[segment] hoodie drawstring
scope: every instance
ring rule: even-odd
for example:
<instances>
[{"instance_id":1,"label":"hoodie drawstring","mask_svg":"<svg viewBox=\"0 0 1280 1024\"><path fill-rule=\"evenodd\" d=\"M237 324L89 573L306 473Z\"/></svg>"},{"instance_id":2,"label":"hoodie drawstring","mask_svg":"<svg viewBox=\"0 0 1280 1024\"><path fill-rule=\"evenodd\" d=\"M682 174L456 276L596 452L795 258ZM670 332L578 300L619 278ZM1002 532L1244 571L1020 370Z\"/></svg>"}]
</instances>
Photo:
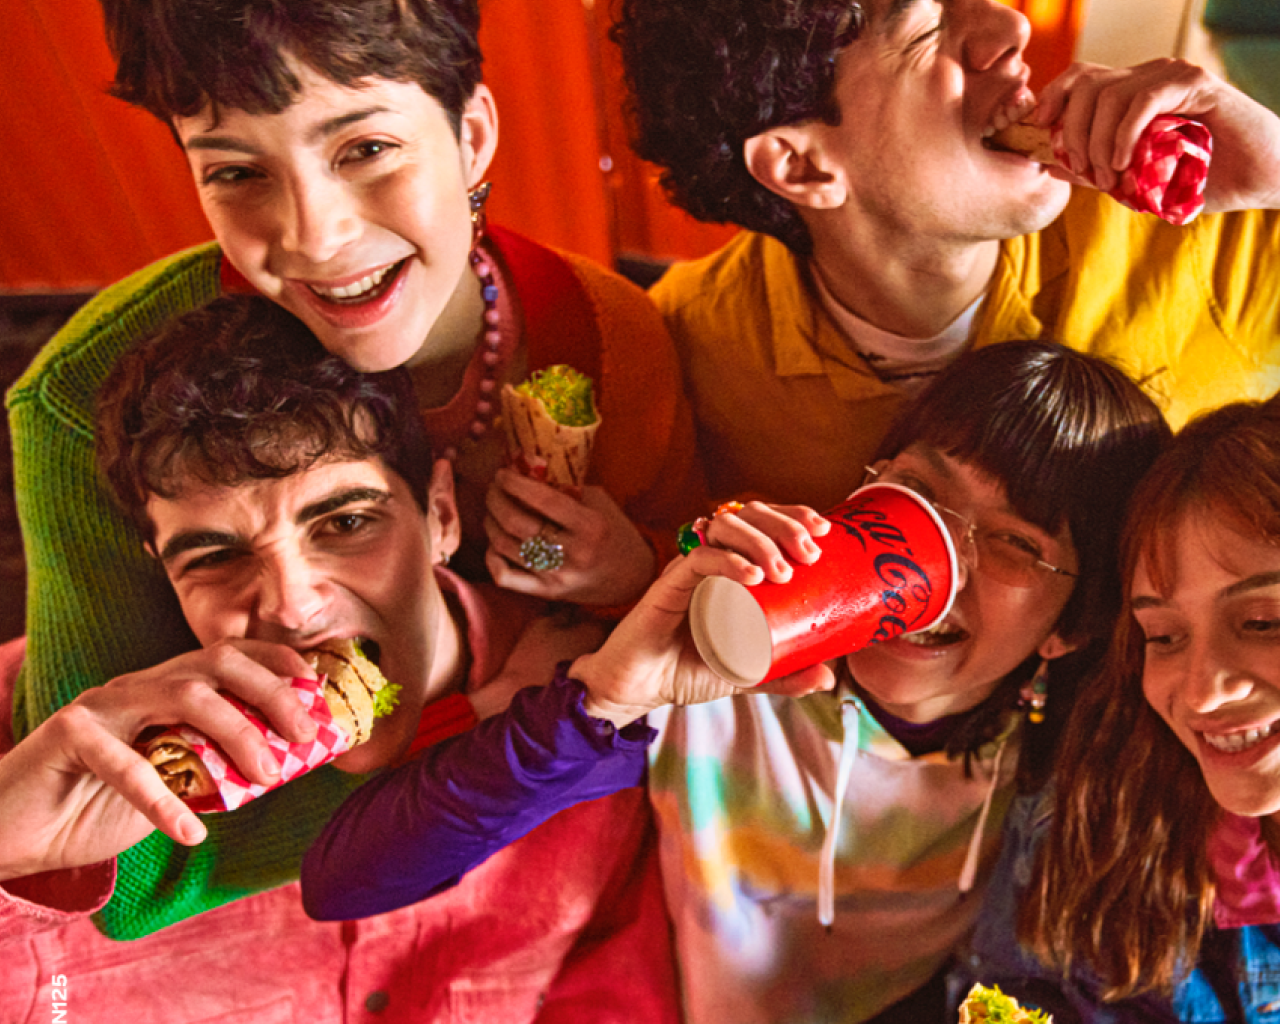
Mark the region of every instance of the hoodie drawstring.
<instances>
[{"instance_id":1,"label":"hoodie drawstring","mask_svg":"<svg viewBox=\"0 0 1280 1024\"><path fill-rule=\"evenodd\" d=\"M994 759L990 783L987 790L976 827L971 839L958 884L959 892L963 895L971 891L975 881L982 840L992 801L999 784L1001 763L1007 744L1007 739L1000 743Z\"/></svg>"},{"instance_id":2,"label":"hoodie drawstring","mask_svg":"<svg viewBox=\"0 0 1280 1024\"><path fill-rule=\"evenodd\" d=\"M832 810L820 855L818 897L818 917L820 924L829 929L834 921L834 874L836 850L843 804L859 745L859 715L863 709L860 701L852 697L841 701L842 740Z\"/></svg>"}]
</instances>

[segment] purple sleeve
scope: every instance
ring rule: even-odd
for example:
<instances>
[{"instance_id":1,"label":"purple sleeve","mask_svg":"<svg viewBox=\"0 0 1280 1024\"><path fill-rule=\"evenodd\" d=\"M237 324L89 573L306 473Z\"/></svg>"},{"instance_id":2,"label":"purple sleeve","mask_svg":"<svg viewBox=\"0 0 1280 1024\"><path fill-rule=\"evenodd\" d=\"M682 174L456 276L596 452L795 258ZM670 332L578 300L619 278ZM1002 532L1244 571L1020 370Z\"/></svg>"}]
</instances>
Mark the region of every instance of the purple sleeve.
<instances>
[{"instance_id":1,"label":"purple sleeve","mask_svg":"<svg viewBox=\"0 0 1280 1024\"><path fill-rule=\"evenodd\" d=\"M484 721L471 730L425 751L420 757L365 784L343 803L305 855L301 877L304 908L316 920L347 920L374 915L409 905L454 885L469 870L565 808L644 782L647 748L656 733L641 721L617 730L610 723L590 717L583 711L584 685L566 676L567 663L560 666L551 685L519 690L507 711Z\"/></svg>"}]
</instances>

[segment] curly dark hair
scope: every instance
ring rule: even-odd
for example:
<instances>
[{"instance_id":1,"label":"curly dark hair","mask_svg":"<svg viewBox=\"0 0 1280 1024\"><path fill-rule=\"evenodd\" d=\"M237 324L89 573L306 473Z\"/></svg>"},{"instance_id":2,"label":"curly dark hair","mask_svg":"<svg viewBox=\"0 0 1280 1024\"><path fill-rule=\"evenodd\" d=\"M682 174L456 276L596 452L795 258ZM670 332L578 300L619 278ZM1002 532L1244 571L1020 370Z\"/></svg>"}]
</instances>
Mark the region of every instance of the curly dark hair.
<instances>
[{"instance_id":1,"label":"curly dark hair","mask_svg":"<svg viewBox=\"0 0 1280 1024\"><path fill-rule=\"evenodd\" d=\"M166 123L199 113L208 104L259 114L280 113L296 100L301 86L287 61L291 55L339 85L350 87L369 77L416 83L441 104L457 133L463 108L481 79L482 57L477 39L480 17L476 0L102 0L108 44L118 66L110 94L147 110Z\"/></svg>"},{"instance_id":2,"label":"curly dark hair","mask_svg":"<svg viewBox=\"0 0 1280 1024\"><path fill-rule=\"evenodd\" d=\"M661 181L673 202L700 220L733 224L775 236L796 252L807 256L813 248L809 232L791 203L759 184L749 172L744 159L744 142L769 128L815 120L838 125L841 116L833 97L836 53L855 39L863 26L863 7L852 0L623 0L621 15L609 34L621 49L636 154L662 168Z\"/></svg>"},{"instance_id":3,"label":"curly dark hair","mask_svg":"<svg viewBox=\"0 0 1280 1024\"><path fill-rule=\"evenodd\" d=\"M327 352L303 324L277 304L259 296L227 296L172 319L148 340L128 351L113 368L98 395L96 450L98 465L115 499L149 539L154 535L145 507L150 496L175 499L190 482L228 487L252 480L284 478L329 458L359 460L380 457L404 479L424 509L433 459L409 374L403 367L380 373L361 373Z\"/></svg>"}]
</instances>

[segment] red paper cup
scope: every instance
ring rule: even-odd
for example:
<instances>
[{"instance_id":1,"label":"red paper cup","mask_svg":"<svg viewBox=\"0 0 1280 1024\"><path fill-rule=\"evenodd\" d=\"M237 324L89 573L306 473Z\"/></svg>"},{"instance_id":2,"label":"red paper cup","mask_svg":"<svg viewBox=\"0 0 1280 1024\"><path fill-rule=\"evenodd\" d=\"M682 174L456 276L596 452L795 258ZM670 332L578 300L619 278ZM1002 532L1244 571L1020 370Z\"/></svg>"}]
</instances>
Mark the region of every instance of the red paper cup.
<instances>
[{"instance_id":1,"label":"red paper cup","mask_svg":"<svg viewBox=\"0 0 1280 1024\"><path fill-rule=\"evenodd\" d=\"M791 581L746 586L722 577L708 577L693 592L690 611L691 630L701 657L715 672L736 685L748 688L905 633L925 630L943 619L951 608L959 583L957 555L950 533L932 505L916 493L899 485L876 483L860 489L824 516L833 524L827 536L814 539L823 554L813 565L794 564Z\"/></svg>"}]
</instances>

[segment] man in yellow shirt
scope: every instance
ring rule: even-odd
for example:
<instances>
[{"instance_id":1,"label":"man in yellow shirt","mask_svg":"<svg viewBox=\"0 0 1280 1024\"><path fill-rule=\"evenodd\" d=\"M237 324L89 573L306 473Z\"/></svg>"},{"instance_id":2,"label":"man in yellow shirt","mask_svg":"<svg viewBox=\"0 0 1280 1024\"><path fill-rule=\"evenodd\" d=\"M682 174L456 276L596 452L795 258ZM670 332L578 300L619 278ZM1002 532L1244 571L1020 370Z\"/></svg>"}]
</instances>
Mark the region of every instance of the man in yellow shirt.
<instances>
[{"instance_id":1,"label":"man in yellow shirt","mask_svg":"<svg viewBox=\"0 0 1280 1024\"><path fill-rule=\"evenodd\" d=\"M1030 33L1026 17L994 0L810 0L778 3L767 0L626 0L618 32L633 98L640 154L660 165L673 200L699 218L748 228L712 257L672 268L652 291L677 341L713 495L751 494L827 507L858 483L862 466L903 402L965 348L1016 338L1047 338L1110 357L1149 386L1176 427L1197 411L1234 399L1267 397L1280 386L1280 223L1280 201L1280 118L1225 83L1181 61L1160 61L1122 70L1076 65L1034 97L1022 57ZM1110 188L1151 118L1167 112L1201 120L1215 136L1203 217L1183 229L1128 210L1084 182ZM991 133L1028 115L1043 125L1060 123L1074 175L991 147Z\"/></svg>"}]
</instances>

